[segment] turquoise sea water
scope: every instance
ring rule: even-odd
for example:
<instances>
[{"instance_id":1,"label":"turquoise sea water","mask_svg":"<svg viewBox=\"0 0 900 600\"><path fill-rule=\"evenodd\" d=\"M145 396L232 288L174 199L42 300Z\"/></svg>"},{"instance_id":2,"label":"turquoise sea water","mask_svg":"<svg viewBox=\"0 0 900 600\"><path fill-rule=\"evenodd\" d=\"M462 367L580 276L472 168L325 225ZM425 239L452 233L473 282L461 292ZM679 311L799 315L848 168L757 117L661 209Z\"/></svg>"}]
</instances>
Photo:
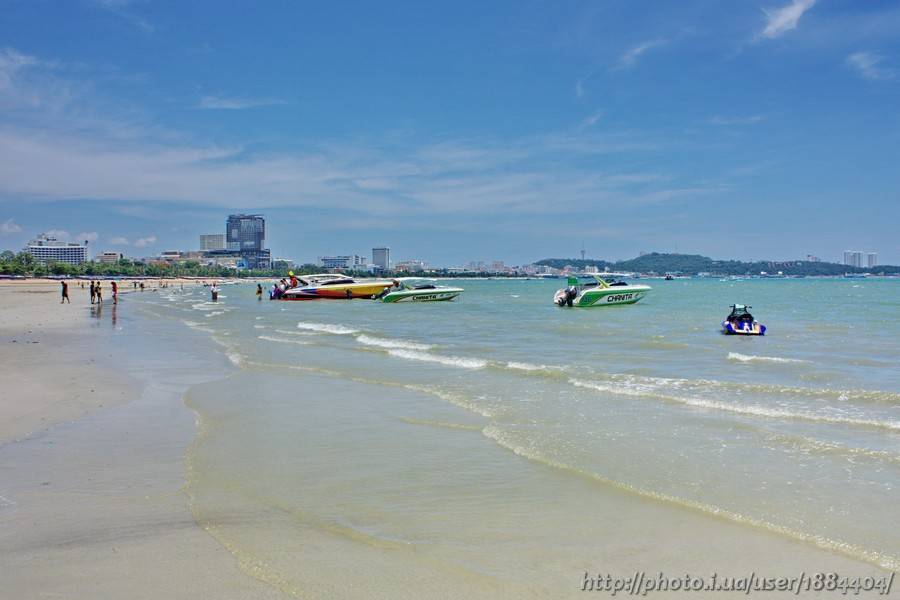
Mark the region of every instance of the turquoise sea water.
<instances>
[{"instance_id":1,"label":"turquoise sea water","mask_svg":"<svg viewBox=\"0 0 900 600\"><path fill-rule=\"evenodd\" d=\"M395 305L366 301L258 302L252 285L224 286L217 304L200 288L139 295L143 310L207 334L235 365L226 380L191 388L186 401L198 413L201 432L187 460L194 514L253 574L287 590L316 589L324 598L337 592L323 582L343 582L336 555L358 567L359 581L377 580L389 597L392 583L434 585L448 578L489 595L496 585L514 590L508 574L529 569L528 591L554 579L560 559L590 550L570 535L576 528L590 536L592 523L573 524L573 509L591 514L600 488L726 521L887 568L900 566L900 502L900 280L653 280L650 294L636 306L560 309L551 300L562 281L463 281L466 291L457 302ZM723 336L719 324L734 302L750 304L769 334L761 339ZM417 567L401 575L390 567L398 552Z\"/></svg>"}]
</instances>

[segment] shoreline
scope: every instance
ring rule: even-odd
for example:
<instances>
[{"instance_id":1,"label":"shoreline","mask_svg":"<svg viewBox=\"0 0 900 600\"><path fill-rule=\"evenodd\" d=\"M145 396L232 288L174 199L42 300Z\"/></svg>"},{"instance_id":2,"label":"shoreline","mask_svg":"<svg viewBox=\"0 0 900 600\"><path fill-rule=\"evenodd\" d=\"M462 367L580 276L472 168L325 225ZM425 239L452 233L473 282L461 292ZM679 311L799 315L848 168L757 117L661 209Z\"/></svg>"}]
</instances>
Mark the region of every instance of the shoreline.
<instances>
[{"instance_id":1,"label":"shoreline","mask_svg":"<svg viewBox=\"0 0 900 600\"><path fill-rule=\"evenodd\" d=\"M114 313L111 299L104 302L103 310L92 310L86 294L70 286L71 305L59 306L59 283L54 281L21 288L0 284L0 316L17 315L2 320L0 359L14 368L4 369L0 383L15 392L0 402L0 464L4 465L0 489L0 569L5 593L17 598L71 597L151 599L201 597L272 599L280 597L275 591L241 572L232 556L194 520L185 491L185 453L196 437L195 415L184 403L184 392L199 379L189 369L171 363L171 359L195 360L166 346L165 333L147 329L149 322L139 315L140 305L122 298ZM218 377L227 374L227 359L211 353L208 372Z\"/></svg>"}]
</instances>

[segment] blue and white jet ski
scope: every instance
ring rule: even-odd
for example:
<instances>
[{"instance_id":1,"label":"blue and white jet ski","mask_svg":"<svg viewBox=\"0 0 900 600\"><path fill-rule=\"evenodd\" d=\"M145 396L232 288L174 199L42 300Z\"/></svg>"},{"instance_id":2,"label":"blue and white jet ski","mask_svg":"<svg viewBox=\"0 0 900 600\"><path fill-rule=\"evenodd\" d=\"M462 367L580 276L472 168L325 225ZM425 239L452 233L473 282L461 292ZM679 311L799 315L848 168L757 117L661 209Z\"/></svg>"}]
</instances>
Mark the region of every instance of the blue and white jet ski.
<instances>
[{"instance_id":1,"label":"blue and white jet ski","mask_svg":"<svg viewBox=\"0 0 900 600\"><path fill-rule=\"evenodd\" d=\"M731 312L722 323L724 333L728 335L756 335L760 336L765 335L766 330L766 326L759 323L748 310L753 307L737 304L733 304Z\"/></svg>"}]
</instances>

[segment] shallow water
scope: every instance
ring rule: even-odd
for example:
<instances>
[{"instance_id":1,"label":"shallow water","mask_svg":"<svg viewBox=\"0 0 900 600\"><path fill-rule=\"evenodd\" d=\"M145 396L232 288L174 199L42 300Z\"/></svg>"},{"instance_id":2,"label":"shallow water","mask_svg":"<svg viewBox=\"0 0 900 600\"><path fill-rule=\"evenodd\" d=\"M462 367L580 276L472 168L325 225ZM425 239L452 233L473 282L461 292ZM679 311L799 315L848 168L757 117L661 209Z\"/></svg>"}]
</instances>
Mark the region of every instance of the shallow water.
<instances>
[{"instance_id":1,"label":"shallow water","mask_svg":"<svg viewBox=\"0 0 900 600\"><path fill-rule=\"evenodd\" d=\"M257 302L252 285L233 286L213 305L201 289L140 296L144 309L208 334L237 368L225 381L192 387L186 402L198 413L202 430L188 458L195 516L255 575L287 591L314 589L327 598L343 578L335 555L356 566L356 582L376 581L387 598L395 588L436 589L452 580L455 591L546 595L559 584L560 560L590 553L591 525L583 522L601 487L763 531L887 568L900 567L897 489L900 477L900 280L653 280L650 295L635 306L561 310L550 302L561 281L464 281L464 296L451 303L396 305L365 301ZM765 338L739 338L720 335L719 324L733 302L750 304L769 332ZM397 560L412 567L399 574L393 566Z\"/></svg>"}]
</instances>

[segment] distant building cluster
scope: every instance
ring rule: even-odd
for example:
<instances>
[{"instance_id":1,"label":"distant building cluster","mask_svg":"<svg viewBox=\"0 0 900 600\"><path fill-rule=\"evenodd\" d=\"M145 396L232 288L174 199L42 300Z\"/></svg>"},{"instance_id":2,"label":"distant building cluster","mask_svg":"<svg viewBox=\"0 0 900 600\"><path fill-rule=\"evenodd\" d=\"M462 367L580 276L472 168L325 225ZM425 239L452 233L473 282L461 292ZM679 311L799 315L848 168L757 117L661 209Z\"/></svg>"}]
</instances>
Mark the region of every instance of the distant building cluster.
<instances>
[{"instance_id":1,"label":"distant building cluster","mask_svg":"<svg viewBox=\"0 0 900 600\"><path fill-rule=\"evenodd\" d=\"M878 262L876 252L870 252L866 253L856 250L845 250L843 254L843 265L861 268L871 268L877 266Z\"/></svg>"},{"instance_id":2,"label":"distant building cluster","mask_svg":"<svg viewBox=\"0 0 900 600\"><path fill-rule=\"evenodd\" d=\"M164 251L159 256L160 261L169 263L185 260L194 260L210 266L223 266L231 268L267 269L272 267L271 251L265 247L265 218L260 214L232 214L226 218L225 233L200 234L199 239L199 251Z\"/></svg>"}]
</instances>

